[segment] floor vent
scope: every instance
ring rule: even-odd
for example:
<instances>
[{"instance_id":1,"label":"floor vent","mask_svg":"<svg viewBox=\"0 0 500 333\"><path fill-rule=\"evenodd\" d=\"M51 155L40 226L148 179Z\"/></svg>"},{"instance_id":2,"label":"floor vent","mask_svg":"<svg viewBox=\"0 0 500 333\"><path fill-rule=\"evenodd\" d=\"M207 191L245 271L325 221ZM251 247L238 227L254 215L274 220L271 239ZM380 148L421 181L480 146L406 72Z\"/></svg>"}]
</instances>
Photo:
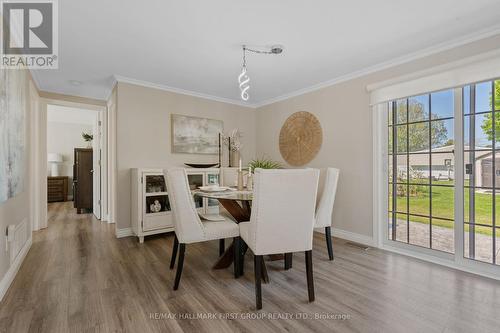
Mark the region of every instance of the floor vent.
<instances>
[{"instance_id":1,"label":"floor vent","mask_svg":"<svg viewBox=\"0 0 500 333\"><path fill-rule=\"evenodd\" d=\"M13 228L9 229L9 233L13 233L10 235L13 235L9 243L10 261L11 265L14 262L28 239L27 226L27 219L25 219Z\"/></svg>"},{"instance_id":2,"label":"floor vent","mask_svg":"<svg viewBox=\"0 0 500 333\"><path fill-rule=\"evenodd\" d=\"M353 247L366 251L370 249L370 247L365 245L353 242L347 242L346 245L352 247Z\"/></svg>"}]
</instances>

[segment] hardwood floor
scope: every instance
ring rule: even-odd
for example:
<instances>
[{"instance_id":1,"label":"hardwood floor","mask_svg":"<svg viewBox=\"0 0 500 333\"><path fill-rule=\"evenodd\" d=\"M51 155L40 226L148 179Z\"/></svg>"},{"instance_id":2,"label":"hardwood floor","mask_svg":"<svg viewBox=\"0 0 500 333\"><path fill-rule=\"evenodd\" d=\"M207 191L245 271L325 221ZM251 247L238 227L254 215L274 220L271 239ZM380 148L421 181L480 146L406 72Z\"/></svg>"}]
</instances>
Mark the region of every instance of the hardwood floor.
<instances>
[{"instance_id":1,"label":"hardwood floor","mask_svg":"<svg viewBox=\"0 0 500 333\"><path fill-rule=\"evenodd\" d=\"M304 254L294 254L293 268L285 272L282 261L267 262L271 283L262 285L263 311L255 311L253 267L251 257L245 260L245 275L235 281L232 269L218 270L211 269L218 256L218 241L187 246L184 270L179 290L174 292L172 288L175 271L168 268L173 239L172 234L149 238L142 245L134 238L115 239L114 226L94 220L90 215L77 215L69 202L50 204L49 228L35 233L32 247L11 287L0 305L0 332L78 332L83 331L114 332L118 331L137 332L205 331L218 332L252 331L257 332L281 331L308 332L494 332L500 327L500 282L375 249L364 250L334 238L335 261L329 261L323 234L315 235L313 256L316 302L308 303ZM235 315L229 319L195 319L196 313L208 316ZM343 315L348 318L335 320L331 318L311 319L305 317Z\"/></svg>"}]
</instances>

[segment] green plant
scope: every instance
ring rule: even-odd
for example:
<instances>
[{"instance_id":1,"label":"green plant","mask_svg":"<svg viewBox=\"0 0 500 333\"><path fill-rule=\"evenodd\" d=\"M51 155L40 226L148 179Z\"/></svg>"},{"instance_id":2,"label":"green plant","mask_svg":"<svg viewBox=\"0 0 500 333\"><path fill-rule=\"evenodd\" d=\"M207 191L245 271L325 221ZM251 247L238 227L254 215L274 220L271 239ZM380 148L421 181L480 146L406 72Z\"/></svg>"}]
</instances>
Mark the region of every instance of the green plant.
<instances>
[{"instance_id":1,"label":"green plant","mask_svg":"<svg viewBox=\"0 0 500 333\"><path fill-rule=\"evenodd\" d=\"M248 167L250 167L253 171L257 168L266 169L278 169L282 168L281 164L279 162L275 161L272 160L265 157L261 157L253 160L249 162Z\"/></svg>"},{"instance_id":2,"label":"green plant","mask_svg":"<svg viewBox=\"0 0 500 333\"><path fill-rule=\"evenodd\" d=\"M82 132L82 139L83 137L84 141L89 142L93 140L93 135L88 133Z\"/></svg>"}]
</instances>

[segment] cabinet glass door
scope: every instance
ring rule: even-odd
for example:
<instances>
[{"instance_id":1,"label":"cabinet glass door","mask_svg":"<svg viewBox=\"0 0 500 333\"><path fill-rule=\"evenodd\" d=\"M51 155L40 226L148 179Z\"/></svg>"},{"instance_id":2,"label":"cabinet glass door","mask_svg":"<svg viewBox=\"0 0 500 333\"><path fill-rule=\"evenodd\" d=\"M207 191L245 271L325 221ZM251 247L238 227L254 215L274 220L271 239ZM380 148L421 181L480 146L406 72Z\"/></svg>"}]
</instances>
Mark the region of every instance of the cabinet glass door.
<instances>
[{"instance_id":1,"label":"cabinet glass door","mask_svg":"<svg viewBox=\"0 0 500 333\"><path fill-rule=\"evenodd\" d=\"M195 190L202 186L203 186L203 174L188 174L188 181L190 188L191 191ZM203 209L204 207L204 201L202 197L198 196L194 196L195 207L198 209Z\"/></svg>"},{"instance_id":2,"label":"cabinet glass door","mask_svg":"<svg viewBox=\"0 0 500 333\"><path fill-rule=\"evenodd\" d=\"M219 201L216 199L206 199L207 211L207 213L212 214L218 214L219 212ZM208 173L207 176L207 185L210 185L219 184L219 174L217 173Z\"/></svg>"},{"instance_id":3,"label":"cabinet glass door","mask_svg":"<svg viewBox=\"0 0 500 333\"><path fill-rule=\"evenodd\" d=\"M152 214L164 212L167 212L171 210L167 191L164 176L162 175L145 175L144 178L145 205L145 214Z\"/></svg>"}]
</instances>

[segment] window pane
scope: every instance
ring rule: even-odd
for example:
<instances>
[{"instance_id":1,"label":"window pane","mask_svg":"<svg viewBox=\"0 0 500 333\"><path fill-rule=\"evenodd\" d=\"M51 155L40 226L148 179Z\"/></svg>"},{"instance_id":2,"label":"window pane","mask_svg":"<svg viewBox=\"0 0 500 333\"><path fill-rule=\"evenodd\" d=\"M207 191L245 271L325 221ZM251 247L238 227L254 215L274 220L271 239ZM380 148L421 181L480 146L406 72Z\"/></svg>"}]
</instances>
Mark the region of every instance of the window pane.
<instances>
[{"instance_id":1,"label":"window pane","mask_svg":"<svg viewBox=\"0 0 500 333\"><path fill-rule=\"evenodd\" d=\"M388 128L388 154L392 154L393 152L393 133L393 127L391 126L389 127Z\"/></svg>"},{"instance_id":2,"label":"window pane","mask_svg":"<svg viewBox=\"0 0 500 333\"><path fill-rule=\"evenodd\" d=\"M430 195L429 197L430 190L430 186L426 185L410 185L409 208L410 209L409 213L412 214L430 216ZM410 217L410 220L415 220L414 217Z\"/></svg>"},{"instance_id":3,"label":"window pane","mask_svg":"<svg viewBox=\"0 0 500 333\"><path fill-rule=\"evenodd\" d=\"M393 120L392 103L390 102L388 102L388 124L391 125L393 124Z\"/></svg>"},{"instance_id":4,"label":"window pane","mask_svg":"<svg viewBox=\"0 0 500 333\"><path fill-rule=\"evenodd\" d=\"M397 134L395 145L396 145L396 151L399 153L403 153L407 151L407 125L399 125L401 126L396 126L396 130Z\"/></svg>"},{"instance_id":5,"label":"window pane","mask_svg":"<svg viewBox=\"0 0 500 333\"><path fill-rule=\"evenodd\" d=\"M495 110L500 110L500 80L496 80L495 83Z\"/></svg>"},{"instance_id":6,"label":"window pane","mask_svg":"<svg viewBox=\"0 0 500 333\"><path fill-rule=\"evenodd\" d=\"M431 122L431 126L432 132L431 131L432 147L433 151L452 151L454 147L454 122L453 118L448 120L439 120Z\"/></svg>"},{"instance_id":7,"label":"window pane","mask_svg":"<svg viewBox=\"0 0 500 333\"><path fill-rule=\"evenodd\" d=\"M495 134L494 132L495 138L495 145L496 149L500 149L500 112L495 112ZM486 118L486 121L484 125L486 134L492 137L493 137L492 124L491 118L492 118L491 114L487 114L485 118Z\"/></svg>"},{"instance_id":8,"label":"window pane","mask_svg":"<svg viewBox=\"0 0 500 333\"><path fill-rule=\"evenodd\" d=\"M397 190L396 197L396 204L395 211L400 212L406 213L407 211L407 185L399 184L396 187L396 192Z\"/></svg>"},{"instance_id":9,"label":"window pane","mask_svg":"<svg viewBox=\"0 0 500 333\"><path fill-rule=\"evenodd\" d=\"M470 222L470 216L469 218L470 210L470 202L469 198L470 194L470 188L464 188L464 222Z\"/></svg>"},{"instance_id":10,"label":"window pane","mask_svg":"<svg viewBox=\"0 0 500 333\"><path fill-rule=\"evenodd\" d=\"M407 183L408 181L407 160L407 155L397 155L397 175L396 175L398 184L399 183Z\"/></svg>"},{"instance_id":11,"label":"window pane","mask_svg":"<svg viewBox=\"0 0 500 333\"><path fill-rule=\"evenodd\" d=\"M389 184L388 189L388 210L391 211L392 211L393 206L392 208L393 195L392 197L393 189L393 185L391 184Z\"/></svg>"},{"instance_id":12,"label":"window pane","mask_svg":"<svg viewBox=\"0 0 500 333\"><path fill-rule=\"evenodd\" d=\"M438 250L451 253L454 253L454 222L445 220L437 219L432 218L432 248Z\"/></svg>"},{"instance_id":13,"label":"window pane","mask_svg":"<svg viewBox=\"0 0 500 333\"><path fill-rule=\"evenodd\" d=\"M388 216L388 239L391 240L392 240L392 213L389 213Z\"/></svg>"},{"instance_id":14,"label":"window pane","mask_svg":"<svg viewBox=\"0 0 500 333\"><path fill-rule=\"evenodd\" d=\"M492 142L493 138L491 128L491 113L486 113L482 114L474 115L464 117L464 150L481 149L490 149L492 146ZM470 133L470 125L473 120L475 124L473 133ZM475 141L475 147L470 147L471 140L471 136Z\"/></svg>"},{"instance_id":15,"label":"window pane","mask_svg":"<svg viewBox=\"0 0 500 333\"><path fill-rule=\"evenodd\" d=\"M445 91L437 92L431 94L431 118L434 119L445 118L454 116L454 97L453 90L447 90Z\"/></svg>"},{"instance_id":16,"label":"window pane","mask_svg":"<svg viewBox=\"0 0 500 333\"><path fill-rule=\"evenodd\" d=\"M472 223L476 223L488 225L492 225L492 220L493 212L492 208L493 204L493 197L490 190L476 189L474 193L474 205L475 209L474 214L474 221L469 221Z\"/></svg>"},{"instance_id":17,"label":"window pane","mask_svg":"<svg viewBox=\"0 0 500 333\"><path fill-rule=\"evenodd\" d=\"M399 241L407 243L407 215L405 214L397 214L396 236L396 240Z\"/></svg>"},{"instance_id":18,"label":"window pane","mask_svg":"<svg viewBox=\"0 0 500 333\"><path fill-rule=\"evenodd\" d=\"M432 214L433 218L436 217L446 218L450 219L454 219L454 187L434 186L432 188Z\"/></svg>"},{"instance_id":19,"label":"window pane","mask_svg":"<svg viewBox=\"0 0 500 333\"><path fill-rule=\"evenodd\" d=\"M480 83L475 85L475 113L491 111L492 110L491 105L492 89L492 85L491 81Z\"/></svg>"},{"instance_id":20,"label":"window pane","mask_svg":"<svg viewBox=\"0 0 500 333\"><path fill-rule=\"evenodd\" d=\"M475 226L475 259L481 261L487 262L489 263L493 263L493 240L492 233L493 229L489 227Z\"/></svg>"},{"instance_id":21,"label":"window pane","mask_svg":"<svg viewBox=\"0 0 500 333\"><path fill-rule=\"evenodd\" d=\"M408 122L407 121L407 101L406 99L402 99L397 101L396 102L396 109L397 123L399 124Z\"/></svg>"},{"instance_id":22,"label":"window pane","mask_svg":"<svg viewBox=\"0 0 500 333\"><path fill-rule=\"evenodd\" d=\"M437 153L432 155L432 167L431 165L432 173L432 184L453 185L454 175L454 153Z\"/></svg>"},{"instance_id":23,"label":"window pane","mask_svg":"<svg viewBox=\"0 0 500 333\"><path fill-rule=\"evenodd\" d=\"M409 138L408 137L409 145L409 152L420 152L429 150L429 122L425 122L421 123L410 124L408 128L408 132Z\"/></svg>"},{"instance_id":24,"label":"window pane","mask_svg":"<svg viewBox=\"0 0 500 333\"><path fill-rule=\"evenodd\" d=\"M466 114L470 114L470 91L471 87L469 86L465 86L463 89L463 113Z\"/></svg>"},{"instance_id":25,"label":"window pane","mask_svg":"<svg viewBox=\"0 0 500 333\"><path fill-rule=\"evenodd\" d=\"M428 248L430 247L430 238L429 219L420 217L410 216L410 222L409 226L410 230L409 237L409 243L415 245L422 246Z\"/></svg>"},{"instance_id":26,"label":"window pane","mask_svg":"<svg viewBox=\"0 0 500 333\"><path fill-rule=\"evenodd\" d=\"M468 224L469 223L464 223L464 257L467 258L472 259L472 255L470 251L471 237L474 237L473 228L474 227Z\"/></svg>"},{"instance_id":27,"label":"window pane","mask_svg":"<svg viewBox=\"0 0 500 333\"><path fill-rule=\"evenodd\" d=\"M499 265L500 265L500 257L499 259L500 253L500 228L496 228L495 230L496 234L495 235L496 239L495 244L496 244L495 248L496 260L496 264Z\"/></svg>"},{"instance_id":28,"label":"window pane","mask_svg":"<svg viewBox=\"0 0 500 333\"><path fill-rule=\"evenodd\" d=\"M493 180L494 176L493 169L493 159L491 153L487 153L476 157L476 186L478 187L493 188Z\"/></svg>"},{"instance_id":29,"label":"window pane","mask_svg":"<svg viewBox=\"0 0 500 333\"><path fill-rule=\"evenodd\" d=\"M393 178L393 155L388 155L388 182L392 182L393 181L392 176Z\"/></svg>"},{"instance_id":30,"label":"window pane","mask_svg":"<svg viewBox=\"0 0 500 333\"><path fill-rule=\"evenodd\" d=\"M420 121L429 119L429 95L423 95L409 98L408 103L409 108L408 112L409 122Z\"/></svg>"},{"instance_id":31,"label":"window pane","mask_svg":"<svg viewBox=\"0 0 500 333\"><path fill-rule=\"evenodd\" d=\"M411 183L428 183L429 177L429 154L409 154L410 172L409 176Z\"/></svg>"}]
</instances>

